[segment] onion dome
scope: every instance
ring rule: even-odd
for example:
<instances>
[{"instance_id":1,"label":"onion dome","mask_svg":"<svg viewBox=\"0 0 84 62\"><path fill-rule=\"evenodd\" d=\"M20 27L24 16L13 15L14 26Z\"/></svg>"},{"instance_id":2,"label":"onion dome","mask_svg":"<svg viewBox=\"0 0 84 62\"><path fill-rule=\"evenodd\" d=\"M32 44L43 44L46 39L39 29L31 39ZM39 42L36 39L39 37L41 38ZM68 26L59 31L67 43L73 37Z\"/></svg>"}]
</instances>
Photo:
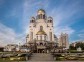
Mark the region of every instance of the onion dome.
<instances>
[{"instance_id":1,"label":"onion dome","mask_svg":"<svg viewBox=\"0 0 84 62\"><path fill-rule=\"evenodd\" d=\"M30 22L33 23L35 22L35 17L31 17L31 18Z\"/></svg>"},{"instance_id":2,"label":"onion dome","mask_svg":"<svg viewBox=\"0 0 84 62\"><path fill-rule=\"evenodd\" d=\"M48 17L48 23L49 23L53 22L53 18L52 17Z\"/></svg>"},{"instance_id":3,"label":"onion dome","mask_svg":"<svg viewBox=\"0 0 84 62\"><path fill-rule=\"evenodd\" d=\"M45 14L45 10L41 9L39 9L38 12L38 14Z\"/></svg>"},{"instance_id":4,"label":"onion dome","mask_svg":"<svg viewBox=\"0 0 84 62\"><path fill-rule=\"evenodd\" d=\"M47 34L43 31L39 31L38 30L37 35L45 35Z\"/></svg>"}]
</instances>

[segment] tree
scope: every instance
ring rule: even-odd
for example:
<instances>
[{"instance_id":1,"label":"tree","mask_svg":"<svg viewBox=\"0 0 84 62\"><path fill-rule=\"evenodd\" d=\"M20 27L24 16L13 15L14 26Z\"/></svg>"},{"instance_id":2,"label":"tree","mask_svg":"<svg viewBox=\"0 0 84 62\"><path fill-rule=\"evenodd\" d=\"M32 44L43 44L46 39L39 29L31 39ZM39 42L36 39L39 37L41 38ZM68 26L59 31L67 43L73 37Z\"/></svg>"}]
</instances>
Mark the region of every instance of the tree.
<instances>
[{"instance_id":1,"label":"tree","mask_svg":"<svg viewBox=\"0 0 84 62\"><path fill-rule=\"evenodd\" d=\"M69 48L71 50L76 50L76 47L70 45Z\"/></svg>"},{"instance_id":2,"label":"tree","mask_svg":"<svg viewBox=\"0 0 84 62\"><path fill-rule=\"evenodd\" d=\"M76 49L79 47L81 47L82 50L84 50L84 43L80 42L82 43L78 42L80 43L76 43Z\"/></svg>"}]
</instances>

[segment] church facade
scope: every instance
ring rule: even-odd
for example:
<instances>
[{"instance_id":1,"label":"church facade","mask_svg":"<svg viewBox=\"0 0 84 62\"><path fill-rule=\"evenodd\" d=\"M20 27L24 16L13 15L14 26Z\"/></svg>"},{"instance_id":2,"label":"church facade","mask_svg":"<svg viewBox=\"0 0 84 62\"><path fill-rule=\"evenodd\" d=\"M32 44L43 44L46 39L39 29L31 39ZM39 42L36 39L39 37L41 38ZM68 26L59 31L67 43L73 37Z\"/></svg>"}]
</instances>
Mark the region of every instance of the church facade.
<instances>
[{"instance_id":1,"label":"church facade","mask_svg":"<svg viewBox=\"0 0 84 62\"><path fill-rule=\"evenodd\" d=\"M53 25L53 18L52 17L48 17L46 13L43 9L39 9L37 12L37 13L36 17L31 17L29 28L29 33L26 38L26 42L31 45L36 45L36 48L34 48L38 51L37 52L41 51L40 52L42 51L45 52L47 48L47 46L51 46L49 45L54 46L60 46L60 42L59 42L57 37L56 36L54 32Z\"/></svg>"},{"instance_id":2,"label":"church facade","mask_svg":"<svg viewBox=\"0 0 84 62\"><path fill-rule=\"evenodd\" d=\"M46 41L54 42L55 40L55 35L53 29L53 19L54 18L50 17L47 18L46 12L42 9L41 9L37 11L37 16L36 17L32 17L30 21L29 32L27 40L29 40L26 42L33 41L34 41L35 38L37 41L38 42L43 41L41 42Z\"/></svg>"}]
</instances>

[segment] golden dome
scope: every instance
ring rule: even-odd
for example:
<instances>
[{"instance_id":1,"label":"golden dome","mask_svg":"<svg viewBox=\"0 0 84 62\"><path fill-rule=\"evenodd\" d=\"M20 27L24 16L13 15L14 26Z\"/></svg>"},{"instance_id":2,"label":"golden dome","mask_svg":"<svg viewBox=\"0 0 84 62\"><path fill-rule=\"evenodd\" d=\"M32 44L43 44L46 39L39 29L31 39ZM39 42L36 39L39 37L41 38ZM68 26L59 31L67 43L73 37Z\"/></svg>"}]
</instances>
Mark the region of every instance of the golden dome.
<instances>
[{"instance_id":1,"label":"golden dome","mask_svg":"<svg viewBox=\"0 0 84 62\"><path fill-rule=\"evenodd\" d=\"M39 31L38 30L37 35L45 35L47 34L43 31Z\"/></svg>"},{"instance_id":2,"label":"golden dome","mask_svg":"<svg viewBox=\"0 0 84 62\"><path fill-rule=\"evenodd\" d=\"M38 12L41 11L45 13L45 10L41 9L39 9Z\"/></svg>"},{"instance_id":3,"label":"golden dome","mask_svg":"<svg viewBox=\"0 0 84 62\"><path fill-rule=\"evenodd\" d=\"M40 14L45 14L45 11L43 9L39 9L37 13Z\"/></svg>"}]
</instances>

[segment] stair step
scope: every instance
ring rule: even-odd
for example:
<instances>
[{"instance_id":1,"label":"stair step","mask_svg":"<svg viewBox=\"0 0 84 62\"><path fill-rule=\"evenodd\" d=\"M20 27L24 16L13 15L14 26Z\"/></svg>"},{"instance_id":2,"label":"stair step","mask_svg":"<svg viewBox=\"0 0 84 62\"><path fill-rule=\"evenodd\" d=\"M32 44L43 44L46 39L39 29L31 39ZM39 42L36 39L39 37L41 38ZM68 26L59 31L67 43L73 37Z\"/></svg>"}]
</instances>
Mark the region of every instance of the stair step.
<instances>
[{"instance_id":1,"label":"stair step","mask_svg":"<svg viewBox=\"0 0 84 62\"><path fill-rule=\"evenodd\" d=\"M32 57L31 57L30 61L54 61L54 60L51 54L49 53L33 53Z\"/></svg>"}]
</instances>

